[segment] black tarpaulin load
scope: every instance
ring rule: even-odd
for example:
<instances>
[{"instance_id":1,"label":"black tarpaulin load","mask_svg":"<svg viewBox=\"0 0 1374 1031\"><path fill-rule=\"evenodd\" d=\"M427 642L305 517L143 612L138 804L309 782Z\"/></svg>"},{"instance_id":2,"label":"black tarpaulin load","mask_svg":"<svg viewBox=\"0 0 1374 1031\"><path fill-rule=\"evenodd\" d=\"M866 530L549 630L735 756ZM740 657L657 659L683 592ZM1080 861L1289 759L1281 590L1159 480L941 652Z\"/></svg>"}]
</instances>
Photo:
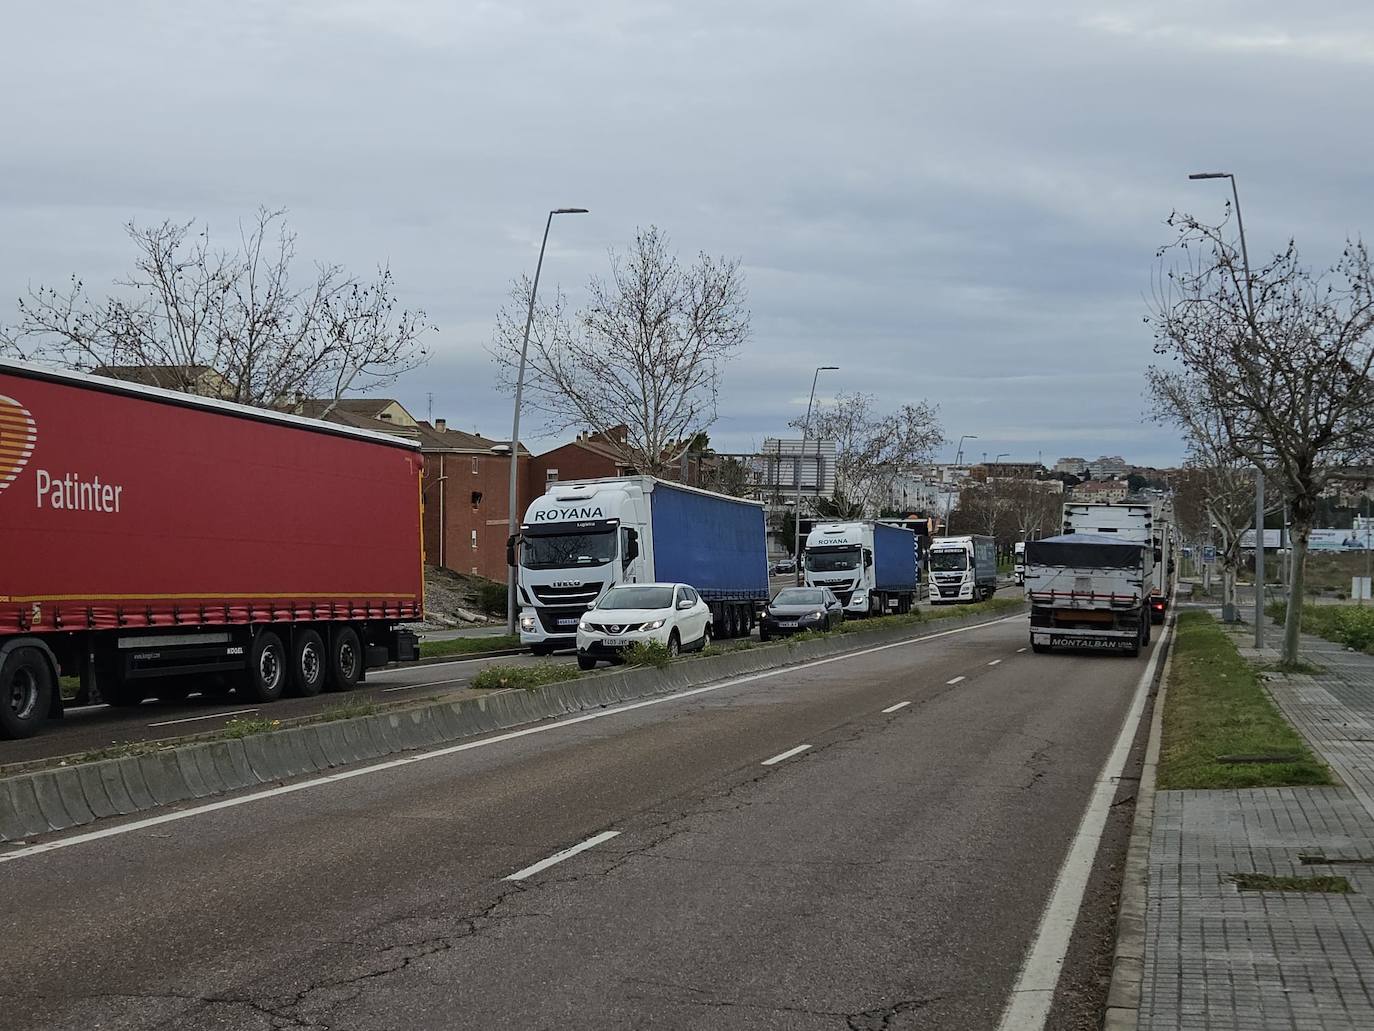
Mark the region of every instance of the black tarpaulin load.
<instances>
[{"instance_id":1,"label":"black tarpaulin load","mask_svg":"<svg viewBox=\"0 0 1374 1031\"><path fill-rule=\"evenodd\" d=\"M1082 568L1139 568L1142 563L1142 553L1146 545L1139 543L1124 542L1112 536L1099 534L1067 534L1026 542L1025 561L1027 565Z\"/></svg>"}]
</instances>

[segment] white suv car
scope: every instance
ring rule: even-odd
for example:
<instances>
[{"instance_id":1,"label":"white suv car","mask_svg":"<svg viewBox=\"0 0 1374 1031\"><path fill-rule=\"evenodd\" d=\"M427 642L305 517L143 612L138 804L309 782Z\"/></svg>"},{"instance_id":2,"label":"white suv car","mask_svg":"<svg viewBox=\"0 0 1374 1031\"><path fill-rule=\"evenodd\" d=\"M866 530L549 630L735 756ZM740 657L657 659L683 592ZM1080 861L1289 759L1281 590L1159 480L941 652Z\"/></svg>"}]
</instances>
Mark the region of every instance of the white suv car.
<instances>
[{"instance_id":1,"label":"white suv car","mask_svg":"<svg viewBox=\"0 0 1374 1031\"><path fill-rule=\"evenodd\" d=\"M612 588L581 619L576 636L579 668L590 671L600 660L615 661L623 650L636 644L654 642L664 645L672 656L686 650L700 650L710 643L711 635L711 615L709 607L692 587L684 584L623 584Z\"/></svg>"}]
</instances>

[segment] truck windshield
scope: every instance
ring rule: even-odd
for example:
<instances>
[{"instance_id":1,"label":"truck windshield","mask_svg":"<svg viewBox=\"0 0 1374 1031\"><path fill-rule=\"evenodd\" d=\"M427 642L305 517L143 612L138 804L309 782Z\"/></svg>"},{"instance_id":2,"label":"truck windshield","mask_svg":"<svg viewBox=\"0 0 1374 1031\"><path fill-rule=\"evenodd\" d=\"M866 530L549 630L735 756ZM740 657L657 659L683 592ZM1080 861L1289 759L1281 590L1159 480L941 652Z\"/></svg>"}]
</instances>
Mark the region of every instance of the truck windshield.
<instances>
[{"instance_id":1,"label":"truck windshield","mask_svg":"<svg viewBox=\"0 0 1374 1031\"><path fill-rule=\"evenodd\" d=\"M968 560L967 553L962 550L931 550L928 557L930 570L943 572L962 571L968 568Z\"/></svg>"},{"instance_id":2,"label":"truck windshield","mask_svg":"<svg viewBox=\"0 0 1374 1031\"><path fill-rule=\"evenodd\" d=\"M616 551L616 536L613 531L599 533L525 537L521 546L521 563L526 569L552 569L606 564L614 558Z\"/></svg>"},{"instance_id":3,"label":"truck windshield","mask_svg":"<svg viewBox=\"0 0 1374 1031\"><path fill-rule=\"evenodd\" d=\"M861 555L858 547L846 549L806 551L805 560L806 569L816 572L831 572L853 570L859 567Z\"/></svg>"},{"instance_id":4,"label":"truck windshield","mask_svg":"<svg viewBox=\"0 0 1374 1031\"><path fill-rule=\"evenodd\" d=\"M667 609L672 607L673 587L615 587L608 591L597 605L597 609L608 610L641 609Z\"/></svg>"}]
</instances>

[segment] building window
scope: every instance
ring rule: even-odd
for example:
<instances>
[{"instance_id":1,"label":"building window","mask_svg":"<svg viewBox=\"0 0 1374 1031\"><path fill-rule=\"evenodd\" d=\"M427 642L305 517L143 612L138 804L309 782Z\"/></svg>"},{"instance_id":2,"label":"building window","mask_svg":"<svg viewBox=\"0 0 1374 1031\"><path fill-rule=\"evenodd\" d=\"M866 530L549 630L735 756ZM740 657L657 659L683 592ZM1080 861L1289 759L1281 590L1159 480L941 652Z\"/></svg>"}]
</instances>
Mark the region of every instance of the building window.
<instances>
[{"instance_id":1,"label":"building window","mask_svg":"<svg viewBox=\"0 0 1374 1031\"><path fill-rule=\"evenodd\" d=\"M472 473L476 476L480 471L479 458L475 456L472 459Z\"/></svg>"},{"instance_id":2,"label":"building window","mask_svg":"<svg viewBox=\"0 0 1374 1031\"><path fill-rule=\"evenodd\" d=\"M471 548L475 550L478 546L478 534L476 529L471 530Z\"/></svg>"},{"instance_id":3,"label":"building window","mask_svg":"<svg viewBox=\"0 0 1374 1031\"><path fill-rule=\"evenodd\" d=\"M558 481L559 475L559 470L555 468L551 468L546 471L545 477L546 485Z\"/></svg>"},{"instance_id":4,"label":"building window","mask_svg":"<svg viewBox=\"0 0 1374 1031\"><path fill-rule=\"evenodd\" d=\"M476 509L480 504L483 498L483 493L480 491L471 491L471 503L473 508Z\"/></svg>"}]
</instances>

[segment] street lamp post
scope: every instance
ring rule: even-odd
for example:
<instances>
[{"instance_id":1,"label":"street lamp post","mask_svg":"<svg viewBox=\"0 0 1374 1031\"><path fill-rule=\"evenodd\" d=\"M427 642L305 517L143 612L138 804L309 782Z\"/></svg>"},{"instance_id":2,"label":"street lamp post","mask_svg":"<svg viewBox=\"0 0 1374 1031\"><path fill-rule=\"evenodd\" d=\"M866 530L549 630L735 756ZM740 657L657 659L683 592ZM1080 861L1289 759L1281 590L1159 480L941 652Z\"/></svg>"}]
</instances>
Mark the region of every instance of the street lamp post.
<instances>
[{"instance_id":1,"label":"street lamp post","mask_svg":"<svg viewBox=\"0 0 1374 1031\"><path fill-rule=\"evenodd\" d=\"M978 439L977 435L964 434L960 437L956 452L954 464L956 468L962 464L963 448L964 441L971 439ZM946 507L945 534L949 534L952 517L953 491L947 490L946 495L947 500Z\"/></svg>"},{"instance_id":2,"label":"street lamp post","mask_svg":"<svg viewBox=\"0 0 1374 1031\"><path fill-rule=\"evenodd\" d=\"M551 210L548 214L530 295L515 389L513 422L511 438L508 495L508 540L513 542L518 532L519 518L517 513L519 437L521 407L528 346L542 264L553 215L588 213L586 208L561 208ZM512 636L518 633L517 618L517 567L513 563L508 569L507 633Z\"/></svg>"},{"instance_id":3,"label":"street lamp post","mask_svg":"<svg viewBox=\"0 0 1374 1031\"><path fill-rule=\"evenodd\" d=\"M989 499L992 510L991 527L995 545L996 541L997 514L996 491L992 483L993 477L988 475ZM1010 453L999 453L994 457L993 465L997 465L1003 457L1010 457Z\"/></svg>"},{"instance_id":4,"label":"street lamp post","mask_svg":"<svg viewBox=\"0 0 1374 1031\"><path fill-rule=\"evenodd\" d=\"M800 536L801 486L806 444L809 433L809 422L812 410L817 382L820 371L837 371L838 367L832 366L816 367L803 429L803 435L800 448L796 474L794 520L794 557L797 565L796 574L798 583L805 583L801 565ZM819 495L820 483L820 466L818 445L818 463L817 490Z\"/></svg>"},{"instance_id":5,"label":"street lamp post","mask_svg":"<svg viewBox=\"0 0 1374 1031\"><path fill-rule=\"evenodd\" d=\"M1255 648L1263 649L1264 561L1264 474L1262 465L1256 465L1256 524L1255 579ZM1252 337L1255 329L1256 317L1253 296L1253 282L1248 255L1248 251L1235 176L1228 172L1202 172L1189 174L1189 180L1228 179L1232 187L1245 276L1247 311Z\"/></svg>"}]
</instances>

